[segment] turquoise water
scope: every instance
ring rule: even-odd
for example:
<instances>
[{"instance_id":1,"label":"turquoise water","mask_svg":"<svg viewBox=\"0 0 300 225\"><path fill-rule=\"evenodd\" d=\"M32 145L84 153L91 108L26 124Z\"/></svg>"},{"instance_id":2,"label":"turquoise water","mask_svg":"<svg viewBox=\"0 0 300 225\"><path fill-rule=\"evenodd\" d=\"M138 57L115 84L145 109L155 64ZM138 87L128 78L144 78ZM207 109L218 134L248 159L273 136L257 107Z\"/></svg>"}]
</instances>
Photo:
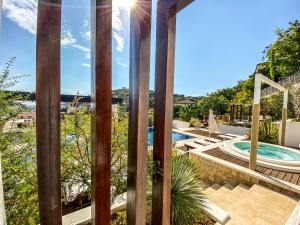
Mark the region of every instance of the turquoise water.
<instances>
[{"instance_id":1,"label":"turquoise water","mask_svg":"<svg viewBox=\"0 0 300 225\"><path fill-rule=\"evenodd\" d=\"M257 154L262 157L273 159L281 160L296 161L300 161L300 152L298 153L294 152L282 147L270 145L269 144L259 143L258 148ZM250 142L237 142L233 145L242 151L244 151L250 153Z\"/></svg>"},{"instance_id":2,"label":"turquoise water","mask_svg":"<svg viewBox=\"0 0 300 225\"><path fill-rule=\"evenodd\" d=\"M191 136L182 134L174 132L172 132L172 142L174 143L178 141L189 139L194 138ZM148 143L149 145L153 145L153 128L149 128L148 133Z\"/></svg>"}]
</instances>

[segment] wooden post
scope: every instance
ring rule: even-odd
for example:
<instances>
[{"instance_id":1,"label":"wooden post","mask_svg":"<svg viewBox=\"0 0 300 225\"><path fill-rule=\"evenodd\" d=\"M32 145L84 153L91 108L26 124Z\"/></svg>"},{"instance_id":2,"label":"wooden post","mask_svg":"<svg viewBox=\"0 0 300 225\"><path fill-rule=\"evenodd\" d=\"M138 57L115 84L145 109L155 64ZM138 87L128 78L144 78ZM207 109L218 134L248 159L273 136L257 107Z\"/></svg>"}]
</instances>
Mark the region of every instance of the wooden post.
<instances>
[{"instance_id":1,"label":"wooden post","mask_svg":"<svg viewBox=\"0 0 300 225\"><path fill-rule=\"evenodd\" d=\"M240 105L240 121L244 120L243 119L243 105Z\"/></svg>"},{"instance_id":2,"label":"wooden post","mask_svg":"<svg viewBox=\"0 0 300 225\"><path fill-rule=\"evenodd\" d=\"M151 26L151 16L152 0L138 0L131 10L130 43L130 84L129 109L128 160L127 197L127 225L144 225L146 222L146 200L147 156L148 134L148 117L149 95L150 54Z\"/></svg>"},{"instance_id":3,"label":"wooden post","mask_svg":"<svg viewBox=\"0 0 300 225\"><path fill-rule=\"evenodd\" d=\"M282 116L281 129L280 144L282 146L286 145L285 144L286 130L287 113L287 108L283 108L282 111Z\"/></svg>"},{"instance_id":4,"label":"wooden post","mask_svg":"<svg viewBox=\"0 0 300 225\"><path fill-rule=\"evenodd\" d=\"M36 61L36 110L37 118L36 122L37 148L38 189L40 220L40 225L58 225L62 224L60 174L60 86L60 51L61 29L61 0L39 0L38 5L37 30Z\"/></svg>"},{"instance_id":5,"label":"wooden post","mask_svg":"<svg viewBox=\"0 0 300 225\"><path fill-rule=\"evenodd\" d=\"M282 114L281 130L280 135L281 133L280 140L280 145L284 146L285 144L286 130L286 126L288 114L287 115L288 99L288 90L287 90L285 91L284 92L284 96Z\"/></svg>"},{"instance_id":6,"label":"wooden post","mask_svg":"<svg viewBox=\"0 0 300 225\"><path fill-rule=\"evenodd\" d=\"M235 104L233 104L232 113L232 122L234 122L235 116Z\"/></svg>"},{"instance_id":7,"label":"wooden post","mask_svg":"<svg viewBox=\"0 0 300 225\"><path fill-rule=\"evenodd\" d=\"M92 11L92 41L91 45L92 51L92 119L91 142L92 160L92 223L95 225L110 225L110 205L111 199L110 195L111 187L111 136L112 114L112 0L93 0L91 5Z\"/></svg>"},{"instance_id":8,"label":"wooden post","mask_svg":"<svg viewBox=\"0 0 300 225\"><path fill-rule=\"evenodd\" d=\"M251 122L252 110L252 105L250 105L249 108L248 120L249 124Z\"/></svg>"},{"instance_id":9,"label":"wooden post","mask_svg":"<svg viewBox=\"0 0 300 225\"><path fill-rule=\"evenodd\" d=\"M251 147L250 158L249 167L251 170L255 170L256 169L257 151L258 142L259 128L259 124L260 108L260 104L254 104L253 107L253 111L252 115L253 119L252 119L251 138Z\"/></svg>"},{"instance_id":10,"label":"wooden post","mask_svg":"<svg viewBox=\"0 0 300 225\"><path fill-rule=\"evenodd\" d=\"M176 25L176 12L167 7L165 1L158 1L157 8L157 23L156 46L156 57L155 80L154 133L154 149L153 153L154 161L162 169L162 173L155 173L153 179L152 214L152 225L170 225L170 212L171 190L171 159L172 141L171 137L172 129L173 93L174 75L175 47Z\"/></svg>"}]
</instances>

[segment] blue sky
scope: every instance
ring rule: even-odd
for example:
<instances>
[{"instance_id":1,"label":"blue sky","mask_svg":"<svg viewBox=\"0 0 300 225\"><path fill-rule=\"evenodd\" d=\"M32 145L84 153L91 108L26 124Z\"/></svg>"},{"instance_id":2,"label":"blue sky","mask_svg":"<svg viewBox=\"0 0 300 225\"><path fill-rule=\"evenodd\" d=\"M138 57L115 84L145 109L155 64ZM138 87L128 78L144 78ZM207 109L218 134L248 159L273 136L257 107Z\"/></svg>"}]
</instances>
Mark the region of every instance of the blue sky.
<instances>
[{"instance_id":1,"label":"blue sky","mask_svg":"<svg viewBox=\"0 0 300 225\"><path fill-rule=\"evenodd\" d=\"M175 83L174 88L176 93L196 96L208 93L220 88L231 87L239 80L246 79L254 70L257 63L261 62L263 49L275 40L274 31L275 27L284 28L288 27L288 22L299 18L300 0L254 0L250 1L230 0L225 1L215 0L195 0L192 4L177 15L176 57L175 70ZM61 85L62 93L74 93L78 91L82 94L90 94L90 47L89 43L90 1L84 0L64 0L62 10L62 33L61 72L62 80ZM19 90L35 90L35 67L36 13L37 0L4 0L4 9L0 34L0 67L1 69L11 56L18 57L11 74L22 73L31 75L22 80L15 88ZM128 77L129 69L128 65L129 43L129 11L124 5L124 0L114 0L113 7L113 88L128 87ZM156 9L156 1L153 0L153 9L151 55L151 89L154 89L155 39Z\"/></svg>"}]
</instances>

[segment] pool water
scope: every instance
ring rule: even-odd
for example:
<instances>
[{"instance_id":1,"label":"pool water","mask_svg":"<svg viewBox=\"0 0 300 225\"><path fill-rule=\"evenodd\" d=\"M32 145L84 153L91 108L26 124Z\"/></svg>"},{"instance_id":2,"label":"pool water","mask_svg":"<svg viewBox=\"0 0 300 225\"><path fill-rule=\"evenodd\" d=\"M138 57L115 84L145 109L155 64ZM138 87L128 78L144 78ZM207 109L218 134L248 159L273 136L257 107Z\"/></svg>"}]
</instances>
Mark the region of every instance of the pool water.
<instances>
[{"instance_id":1,"label":"pool water","mask_svg":"<svg viewBox=\"0 0 300 225\"><path fill-rule=\"evenodd\" d=\"M294 152L286 148L272 145L267 144L263 143L259 143L258 146L257 155L263 157L273 159L281 160L296 161L300 161L300 153ZM237 142L233 145L237 148L242 151L250 153L250 148L251 150L250 143L251 142Z\"/></svg>"},{"instance_id":2,"label":"pool water","mask_svg":"<svg viewBox=\"0 0 300 225\"><path fill-rule=\"evenodd\" d=\"M172 142L174 143L178 141L194 138L194 137L188 135L182 134L176 132L172 132ZM149 145L153 145L153 132L154 134L153 128L149 128L148 131L148 143Z\"/></svg>"}]
</instances>

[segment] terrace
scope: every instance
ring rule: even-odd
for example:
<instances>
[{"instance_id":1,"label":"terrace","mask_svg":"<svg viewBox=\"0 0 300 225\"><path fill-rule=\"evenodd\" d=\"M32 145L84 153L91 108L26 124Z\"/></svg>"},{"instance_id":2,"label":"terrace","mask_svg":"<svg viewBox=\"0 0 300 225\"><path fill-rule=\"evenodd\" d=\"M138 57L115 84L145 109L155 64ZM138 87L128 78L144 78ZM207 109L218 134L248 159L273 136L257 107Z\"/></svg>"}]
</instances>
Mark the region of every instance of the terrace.
<instances>
[{"instance_id":1,"label":"terrace","mask_svg":"<svg viewBox=\"0 0 300 225\"><path fill-rule=\"evenodd\" d=\"M269 225L278 224L296 225L300 217L299 199L300 195L300 171L298 162L292 162L292 165L274 165L260 157L259 138L261 83L266 83L284 92L284 100L279 143L284 146L289 132L287 124L287 89L259 74L256 75L254 104L247 109L247 122L252 121L250 153L237 155L224 150L226 144L249 140L248 129L243 127L233 128L223 124L224 129L230 127L230 131L211 132L209 123L209 129L173 127L173 93L175 60L176 16L194 1L192 0L158 0L157 6L155 85L154 126L149 128L148 118L149 106L149 92L151 15L152 7L152 0L137 0L131 10L130 25L130 57L128 123L127 173L125 177L127 181L126 192L112 199L112 128L114 120L112 108L112 100L118 102L123 101L112 97L112 0L94 0L91 5L92 11L91 50L92 96L74 96L84 98L84 102L91 102L90 140L91 146L85 154L87 162L90 158L91 171L83 170L91 175L91 200L86 202L82 201L80 209L76 205L70 211L64 210L61 181L61 135L63 131L61 117L61 102L65 99L70 100L70 95L61 95L60 87L61 81L60 59L61 43L61 0L38 0L36 70L36 93L29 96L36 101L36 140L39 216L39 224L44 225L58 225L85 224L106 225L111 224L113 214L126 212L126 225L145 225L149 214L148 197L151 196L150 217L151 223L155 225L170 225L174 219L171 215L173 181L177 178L173 173L178 159L186 163L183 167L193 161L199 170L194 183L197 190L196 198L203 192L204 198L200 197L201 209L198 214L205 217L206 224L235 224L246 225L260 224ZM5 223L5 207L0 198L0 222ZM147 170L153 170L151 189L147 187ZM231 106L231 123L234 119L237 104ZM182 101L175 104L192 106L193 101ZM149 155L153 161L153 168L148 168L147 159ZM77 134L71 134L75 137L66 135L67 141L72 142ZM188 199L182 209L187 208L193 199ZM243 107L239 105L240 110L239 119L243 117ZM182 185L187 185L191 179L187 178ZM122 157L117 161L124 161Z\"/></svg>"}]
</instances>

